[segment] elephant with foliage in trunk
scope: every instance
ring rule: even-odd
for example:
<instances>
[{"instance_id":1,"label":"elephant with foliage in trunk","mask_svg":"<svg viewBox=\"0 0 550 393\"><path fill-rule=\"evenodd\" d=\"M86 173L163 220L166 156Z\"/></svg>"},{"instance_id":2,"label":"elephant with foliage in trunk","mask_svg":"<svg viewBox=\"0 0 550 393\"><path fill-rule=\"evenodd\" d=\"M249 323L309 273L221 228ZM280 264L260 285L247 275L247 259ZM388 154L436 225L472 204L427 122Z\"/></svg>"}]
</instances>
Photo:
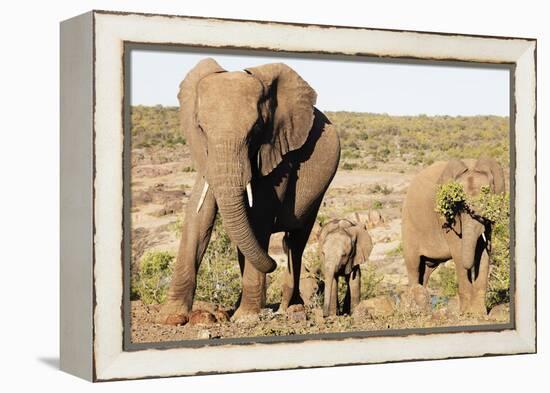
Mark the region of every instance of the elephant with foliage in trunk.
<instances>
[{"instance_id":1,"label":"elephant with foliage in trunk","mask_svg":"<svg viewBox=\"0 0 550 393\"><path fill-rule=\"evenodd\" d=\"M265 304L266 274L275 270L277 264L267 253L271 233L284 232L290 255L280 308L284 310L291 304L302 304L299 292L299 281L302 255L323 197L336 171L340 155L340 147L337 133L326 117L315 108L316 93L294 70L282 63L265 65L234 72L225 71L211 58L201 61L189 72L179 87L180 124L188 142L197 172L196 182L187 207L180 245L166 303L161 310L158 323L183 323L192 306L199 266L209 242L218 209L225 229L238 251L238 259L242 275L242 291L234 318L258 313Z\"/></svg>"},{"instance_id":2,"label":"elephant with foliage in trunk","mask_svg":"<svg viewBox=\"0 0 550 393\"><path fill-rule=\"evenodd\" d=\"M502 194L505 189L505 182L502 168L493 158L482 158L476 159L451 160L447 162L437 162L419 172L411 182L403 205L402 218L402 229L403 251L410 285L427 285L429 277L439 264L452 259L455 265L457 277L460 308L461 312L482 315L486 314L485 298L487 289L492 222L482 215L482 206L473 204L463 204L450 222L441 214L436 211L436 195L441 186L453 183L458 184L467 200L475 201L485 190L492 194Z\"/></svg>"}]
</instances>

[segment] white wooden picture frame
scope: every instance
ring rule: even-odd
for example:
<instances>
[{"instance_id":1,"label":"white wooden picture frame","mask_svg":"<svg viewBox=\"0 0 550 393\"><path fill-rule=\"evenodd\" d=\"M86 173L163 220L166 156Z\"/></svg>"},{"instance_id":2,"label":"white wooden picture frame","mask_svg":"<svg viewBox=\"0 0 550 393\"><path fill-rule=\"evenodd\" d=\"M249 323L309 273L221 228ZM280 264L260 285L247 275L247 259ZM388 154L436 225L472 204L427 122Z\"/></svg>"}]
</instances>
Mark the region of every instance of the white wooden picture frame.
<instances>
[{"instance_id":1,"label":"white wooden picture frame","mask_svg":"<svg viewBox=\"0 0 550 393\"><path fill-rule=\"evenodd\" d=\"M61 369L91 381L98 381L312 367L527 353L536 351L536 39L492 37L332 26L307 25L178 16L93 11L61 22ZM124 345L124 232L123 217L124 173L124 45L134 43L183 47L231 48L347 56L363 56L391 60L422 60L450 62L504 64L511 68L513 101L511 149L514 153L513 195L513 311L510 325L500 329L417 331L390 335L352 336L269 342L258 340L250 344L228 343L221 345L175 346L164 348L129 348Z\"/></svg>"}]
</instances>

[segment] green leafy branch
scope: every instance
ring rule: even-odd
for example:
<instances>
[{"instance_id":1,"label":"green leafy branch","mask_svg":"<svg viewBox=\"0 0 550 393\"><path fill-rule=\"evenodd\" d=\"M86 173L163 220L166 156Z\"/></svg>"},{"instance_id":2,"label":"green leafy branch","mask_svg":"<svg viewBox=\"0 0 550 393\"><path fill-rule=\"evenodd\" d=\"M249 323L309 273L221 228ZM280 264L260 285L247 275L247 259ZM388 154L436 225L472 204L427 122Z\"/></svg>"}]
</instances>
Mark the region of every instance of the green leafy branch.
<instances>
[{"instance_id":1,"label":"green leafy branch","mask_svg":"<svg viewBox=\"0 0 550 393\"><path fill-rule=\"evenodd\" d=\"M494 223L507 221L509 216L509 194L497 194L491 191L490 186L482 186L478 195L472 196L468 196L465 192L462 184L457 182L452 181L439 186L436 192L436 204L435 211L440 214L446 219L447 223L453 225L456 215L463 211L474 213L488 221Z\"/></svg>"}]
</instances>

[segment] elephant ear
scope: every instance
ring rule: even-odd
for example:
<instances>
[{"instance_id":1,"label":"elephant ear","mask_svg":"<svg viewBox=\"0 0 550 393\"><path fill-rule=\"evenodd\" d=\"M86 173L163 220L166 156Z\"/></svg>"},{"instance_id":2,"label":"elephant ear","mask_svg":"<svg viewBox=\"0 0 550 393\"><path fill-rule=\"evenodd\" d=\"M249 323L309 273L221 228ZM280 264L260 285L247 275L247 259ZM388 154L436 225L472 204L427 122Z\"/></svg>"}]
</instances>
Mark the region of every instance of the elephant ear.
<instances>
[{"instance_id":1,"label":"elephant ear","mask_svg":"<svg viewBox=\"0 0 550 393\"><path fill-rule=\"evenodd\" d=\"M213 58L207 58L200 61L194 68L189 71L184 80L180 83L178 97L180 105L179 115L180 117L180 126L191 148L191 155L198 171L204 174L205 172L207 150L206 145L206 137L200 129L198 125L196 113L197 99L197 87L199 82L205 77L214 73L225 72Z\"/></svg>"},{"instance_id":2,"label":"elephant ear","mask_svg":"<svg viewBox=\"0 0 550 393\"><path fill-rule=\"evenodd\" d=\"M496 193L500 193L504 192L505 188L504 177L504 173L502 168L495 159L486 157L482 157L477 160L474 170L477 172L485 173L489 179L492 191Z\"/></svg>"},{"instance_id":3,"label":"elephant ear","mask_svg":"<svg viewBox=\"0 0 550 393\"><path fill-rule=\"evenodd\" d=\"M448 162L440 176L437 182L440 184L443 184L456 179L459 176L468 170L468 168L462 160L454 159Z\"/></svg>"},{"instance_id":4,"label":"elephant ear","mask_svg":"<svg viewBox=\"0 0 550 393\"><path fill-rule=\"evenodd\" d=\"M372 250L373 246L372 240L365 224L361 224L346 229L347 232L355 236L355 252L353 260L353 266L363 264L367 262Z\"/></svg>"},{"instance_id":5,"label":"elephant ear","mask_svg":"<svg viewBox=\"0 0 550 393\"><path fill-rule=\"evenodd\" d=\"M313 124L314 116L314 106L316 102L316 92L290 67L282 63L274 63L256 67L248 68L244 70L261 81L270 100L271 110L268 131L258 153L258 166L262 176L268 175L272 170L276 168L288 152L299 149L306 141Z\"/></svg>"}]
</instances>

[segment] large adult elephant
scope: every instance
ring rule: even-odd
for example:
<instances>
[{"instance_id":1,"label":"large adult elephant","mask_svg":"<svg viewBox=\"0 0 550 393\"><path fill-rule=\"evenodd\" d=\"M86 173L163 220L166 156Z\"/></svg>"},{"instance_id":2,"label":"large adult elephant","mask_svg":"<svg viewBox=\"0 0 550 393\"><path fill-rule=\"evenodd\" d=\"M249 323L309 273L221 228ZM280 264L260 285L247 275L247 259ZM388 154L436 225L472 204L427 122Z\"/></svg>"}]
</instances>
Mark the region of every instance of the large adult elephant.
<instances>
[{"instance_id":1,"label":"large adult elephant","mask_svg":"<svg viewBox=\"0 0 550 393\"><path fill-rule=\"evenodd\" d=\"M403 250L410 285L427 285L430 275L439 264L452 259L455 265L457 277L460 308L461 312L486 315L485 300L489 268L489 254L491 235L491 223L480 216L478 207L473 206L460 212L455 218L453 224L449 225L443 217L435 211L436 192L439 185L453 181L461 183L467 196L473 197L479 194L483 186L488 186L493 193L503 193L505 188L503 170L494 159L489 158L454 160L446 162L437 162L418 173L409 186L403 206L402 217L402 228Z\"/></svg>"},{"instance_id":2,"label":"large adult elephant","mask_svg":"<svg viewBox=\"0 0 550 393\"><path fill-rule=\"evenodd\" d=\"M158 321L162 323L184 323L192 306L199 266L209 241L218 208L224 228L238 250L238 259L242 275L242 293L234 318L257 313L265 304L266 274L275 270L277 264L267 253L271 233L286 232L285 237L290 253L281 306L283 311L291 304L301 304L299 281L302 254L308 239L323 197L337 169L340 154L339 137L327 118L315 108L316 93L294 70L282 63L264 65L235 72L226 72L211 58L199 62L187 75L181 84L179 94L181 127L187 139L197 171L196 181L188 204L178 254L166 304L162 308Z\"/></svg>"}]
</instances>

